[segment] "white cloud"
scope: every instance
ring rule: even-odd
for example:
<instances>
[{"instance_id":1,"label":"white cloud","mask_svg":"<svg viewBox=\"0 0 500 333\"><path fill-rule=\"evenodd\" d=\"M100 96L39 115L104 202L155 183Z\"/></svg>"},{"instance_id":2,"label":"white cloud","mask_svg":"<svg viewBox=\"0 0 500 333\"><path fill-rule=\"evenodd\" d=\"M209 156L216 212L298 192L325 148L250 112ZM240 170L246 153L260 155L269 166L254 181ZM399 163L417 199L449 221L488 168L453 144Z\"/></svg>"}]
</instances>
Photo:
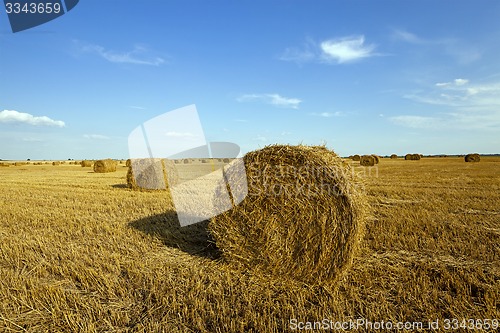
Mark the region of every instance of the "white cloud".
<instances>
[{"instance_id":1,"label":"white cloud","mask_svg":"<svg viewBox=\"0 0 500 333\"><path fill-rule=\"evenodd\" d=\"M427 43L427 42L416 35L407 31L403 30L396 29L393 33L393 37L398 40L404 41L409 43L420 44Z\"/></svg>"},{"instance_id":2,"label":"white cloud","mask_svg":"<svg viewBox=\"0 0 500 333\"><path fill-rule=\"evenodd\" d=\"M48 117L44 116L33 116L33 115L12 110L4 110L0 112L0 123L11 123L26 124L36 126L46 126L65 127L65 122L58 120L54 120Z\"/></svg>"},{"instance_id":3,"label":"white cloud","mask_svg":"<svg viewBox=\"0 0 500 333\"><path fill-rule=\"evenodd\" d=\"M130 108L140 110L146 110L146 108L139 106L127 106Z\"/></svg>"},{"instance_id":4,"label":"white cloud","mask_svg":"<svg viewBox=\"0 0 500 333\"><path fill-rule=\"evenodd\" d=\"M470 81L466 79L462 79L458 78L460 79L455 79L454 81L450 82L436 83L436 86L439 87L444 87L457 86L461 86L466 84Z\"/></svg>"},{"instance_id":5,"label":"white cloud","mask_svg":"<svg viewBox=\"0 0 500 333\"><path fill-rule=\"evenodd\" d=\"M395 124L407 127L413 128L434 129L440 126L440 119L432 117L427 117L411 115L401 115L388 118Z\"/></svg>"},{"instance_id":6,"label":"white cloud","mask_svg":"<svg viewBox=\"0 0 500 333\"><path fill-rule=\"evenodd\" d=\"M295 98L290 98L284 97L278 94L245 94L237 98L237 101L242 102L254 101L258 101L276 106L278 107L298 109L299 106L302 100Z\"/></svg>"},{"instance_id":7,"label":"white cloud","mask_svg":"<svg viewBox=\"0 0 500 333\"><path fill-rule=\"evenodd\" d=\"M325 41L320 44L323 59L327 61L333 61L340 64L350 62L369 57L374 56L375 45L366 45L364 36L352 36L348 37L344 37L339 39L334 39Z\"/></svg>"},{"instance_id":8,"label":"white cloud","mask_svg":"<svg viewBox=\"0 0 500 333\"><path fill-rule=\"evenodd\" d=\"M309 39L303 49L295 48L286 48L282 55L278 58L281 60L299 63L309 62L330 63L342 64L378 55L374 51L376 47L374 44L365 44L365 38L363 34L359 36L349 36L333 39L324 40L317 43Z\"/></svg>"},{"instance_id":9,"label":"white cloud","mask_svg":"<svg viewBox=\"0 0 500 333\"><path fill-rule=\"evenodd\" d=\"M422 92L404 95L403 97L422 103L428 104L449 106L458 107L473 107L488 106L496 110L500 109L500 82L496 82L481 84L475 84L466 79L456 79L451 82L446 82L436 83L432 89Z\"/></svg>"},{"instance_id":10,"label":"white cloud","mask_svg":"<svg viewBox=\"0 0 500 333\"><path fill-rule=\"evenodd\" d=\"M454 38L436 38L428 39L422 38L410 32L403 30L399 30L395 29L392 34L394 39L401 41L421 46L426 46L431 47L431 52L441 52L452 57L460 64L468 64L477 61L482 57L482 53L474 44L474 42L465 41Z\"/></svg>"},{"instance_id":11,"label":"white cloud","mask_svg":"<svg viewBox=\"0 0 500 333\"><path fill-rule=\"evenodd\" d=\"M77 43L80 52L89 53L97 55L110 62L115 63L125 63L141 65L145 65L158 66L164 63L166 61L162 58L157 56L152 55L150 50L143 46L139 45L135 45L131 51L119 52L108 50L101 46L94 44L86 43L78 41L74 41Z\"/></svg>"},{"instance_id":12,"label":"white cloud","mask_svg":"<svg viewBox=\"0 0 500 333\"><path fill-rule=\"evenodd\" d=\"M341 112L337 111L333 113L328 112L316 113L310 113L310 115L322 117L328 118L333 117L338 117L344 115Z\"/></svg>"},{"instance_id":13,"label":"white cloud","mask_svg":"<svg viewBox=\"0 0 500 333\"><path fill-rule=\"evenodd\" d=\"M109 139L109 137L103 135L95 134L84 134L83 137L87 139L105 140Z\"/></svg>"},{"instance_id":14,"label":"white cloud","mask_svg":"<svg viewBox=\"0 0 500 333\"><path fill-rule=\"evenodd\" d=\"M450 82L443 82L435 84L426 91L405 95L402 97L407 98L419 103L433 105L440 108L440 114L432 117L423 117L415 115L409 116L410 115L399 116L390 118L393 123L409 127L420 128L465 129L483 129L488 130L493 129L500 130L500 82L494 82L479 84L473 83L466 79L456 79Z\"/></svg>"}]
</instances>

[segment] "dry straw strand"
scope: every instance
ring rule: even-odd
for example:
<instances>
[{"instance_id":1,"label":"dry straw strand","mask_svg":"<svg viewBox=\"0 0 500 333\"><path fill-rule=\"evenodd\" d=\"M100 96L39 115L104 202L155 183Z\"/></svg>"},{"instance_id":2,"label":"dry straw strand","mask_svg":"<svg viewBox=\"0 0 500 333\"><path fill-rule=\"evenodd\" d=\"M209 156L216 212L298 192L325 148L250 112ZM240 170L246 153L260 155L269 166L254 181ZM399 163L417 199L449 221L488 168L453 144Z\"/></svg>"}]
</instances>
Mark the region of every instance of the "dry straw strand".
<instances>
[{"instance_id":1,"label":"dry straw strand","mask_svg":"<svg viewBox=\"0 0 500 333\"><path fill-rule=\"evenodd\" d=\"M103 173L116 172L117 164L118 163L114 160L110 159L106 159L102 160L99 160L94 163L94 168L93 168L95 173Z\"/></svg>"},{"instance_id":2,"label":"dry straw strand","mask_svg":"<svg viewBox=\"0 0 500 333\"><path fill-rule=\"evenodd\" d=\"M348 269L359 246L368 207L364 192L360 189L357 176L352 171L349 165L334 153L323 146L301 146L273 145L246 154L243 158L248 186L248 194L244 200L230 210L211 219L209 229L224 257L227 261L245 269L260 269L273 276L290 278L310 284L333 283ZM226 176L231 184L231 190L238 188L243 176L237 172L231 172L231 163L226 170ZM215 195L214 202L218 204L222 197ZM219 189L224 191L227 185L223 184Z\"/></svg>"}]
</instances>

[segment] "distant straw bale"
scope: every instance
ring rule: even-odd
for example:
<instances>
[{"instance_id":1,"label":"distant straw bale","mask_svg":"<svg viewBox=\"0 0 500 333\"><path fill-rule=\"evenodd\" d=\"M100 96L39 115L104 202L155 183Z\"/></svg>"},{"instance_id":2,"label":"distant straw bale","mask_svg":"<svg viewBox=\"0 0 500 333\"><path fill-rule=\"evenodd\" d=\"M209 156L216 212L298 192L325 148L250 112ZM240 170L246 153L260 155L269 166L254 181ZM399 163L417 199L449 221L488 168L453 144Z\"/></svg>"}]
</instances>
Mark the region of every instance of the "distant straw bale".
<instances>
[{"instance_id":1,"label":"distant straw bale","mask_svg":"<svg viewBox=\"0 0 500 333\"><path fill-rule=\"evenodd\" d=\"M223 158L223 163L229 163L230 162L229 158Z\"/></svg>"},{"instance_id":2,"label":"distant straw bale","mask_svg":"<svg viewBox=\"0 0 500 333\"><path fill-rule=\"evenodd\" d=\"M470 154L466 154L464 158L465 162L480 162L480 155L477 153L472 153Z\"/></svg>"},{"instance_id":3,"label":"distant straw bale","mask_svg":"<svg viewBox=\"0 0 500 333\"><path fill-rule=\"evenodd\" d=\"M81 162L81 166L84 167L92 167L93 163L93 161L88 160L84 160Z\"/></svg>"},{"instance_id":4,"label":"distant straw bale","mask_svg":"<svg viewBox=\"0 0 500 333\"><path fill-rule=\"evenodd\" d=\"M183 162L185 164L189 164L190 162L190 160L188 159L184 159Z\"/></svg>"},{"instance_id":5,"label":"distant straw bale","mask_svg":"<svg viewBox=\"0 0 500 333\"><path fill-rule=\"evenodd\" d=\"M59 161L53 161L52 164L53 166L57 166L61 164Z\"/></svg>"},{"instance_id":6,"label":"distant straw bale","mask_svg":"<svg viewBox=\"0 0 500 333\"><path fill-rule=\"evenodd\" d=\"M352 160L355 161L360 161L361 156L357 154L356 154L352 156Z\"/></svg>"},{"instance_id":7,"label":"distant straw bale","mask_svg":"<svg viewBox=\"0 0 500 333\"><path fill-rule=\"evenodd\" d=\"M380 157L378 155L372 154L371 157L372 155L374 159L374 163L377 164L380 162Z\"/></svg>"},{"instance_id":8,"label":"distant straw bale","mask_svg":"<svg viewBox=\"0 0 500 333\"><path fill-rule=\"evenodd\" d=\"M99 160L94 163L94 168L93 168L95 173L103 173L116 172L117 164L118 163L114 160L110 159L107 159L103 160Z\"/></svg>"},{"instance_id":9,"label":"distant straw bale","mask_svg":"<svg viewBox=\"0 0 500 333\"><path fill-rule=\"evenodd\" d=\"M224 170L234 196L243 187L242 180L246 179L248 183L248 194L244 200L230 210L211 219L209 229L224 257L227 261L245 269L258 269L278 277L290 278L310 284L333 283L349 268L358 249L366 216L367 200L358 185L358 179L347 164L333 152L324 147L274 145L246 154L243 158L246 171L246 176L232 170L235 165L231 164ZM218 205L224 196L215 194L214 202ZM225 192L227 186L223 183L218 190Z\"/></svg>"},{"instance_id":10,"label":"distant straw bale","mask_svg":"<svg viewBox=\"0 0 500 333\"><path fill-rule=\"evenodd\" d=\"M420 160L421 158L420 154L406 154L405 156L405 160Z\"/></svg>"},{"instance_id":11,"label":"distant straw bale","mask_svg":"<svg viewBox=\"0 0 500 333\"><path fill-rule=\"evenodd\" d=\"M165 190L174 185L179 184L179 178L175 164L172 160L155 158L144 158L142 159L132 159L127 174L127 183L128 187L134 190Z\"/></svg>"},{"instance_id":12,"label":"distant straw bale","mask_svg":"<svg viewBox=\"0 0 500 333\"><path fill-rule=\"evenodd\" d=\"M374 166L375 164L375 158L371 155L364 155L360 157L360 165L363 166Z\"/></svg>"},{"instance_id":13,"label":"distant straw bale","mask_svg":"<svg viewBox=\"0 0 500 333\"><path fill-rule=\"evenodd\" d=\"M398 155L394 154L393 154L389 157L392 159L397 159L398 157Z\"/></svg>"}]
</instances>

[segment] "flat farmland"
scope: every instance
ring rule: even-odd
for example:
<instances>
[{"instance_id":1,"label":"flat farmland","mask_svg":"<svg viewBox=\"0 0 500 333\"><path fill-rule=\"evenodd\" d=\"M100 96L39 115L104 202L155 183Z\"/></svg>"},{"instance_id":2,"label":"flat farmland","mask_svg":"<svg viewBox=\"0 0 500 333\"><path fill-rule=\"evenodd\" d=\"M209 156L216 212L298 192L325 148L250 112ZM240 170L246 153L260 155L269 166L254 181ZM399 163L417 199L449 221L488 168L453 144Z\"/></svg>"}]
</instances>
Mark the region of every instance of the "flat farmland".
<instances>
[{"instance_id":1,"label":"flat farmland","mask_svg":"<svg viewBox=\"0 0 500 333\"><path fill-rule=\"evenodd\" d=\"M481 157L480 163L464 163L463 158L447 157L413 161L382 159L376 167L365 168L352 161L353 171L361 174L371 209L361 250L352 267L336 285L311 286L249 270L238 270L224 261L207 231L207 222L180 228L172 201L165 191L142 192L126 188L127 167L119 163L117 172L100 174L78 165L25 165L0 168L0 332L284 332L315 324L317 330L346 322L424 323L439 320L441 329L446 319L500 320L500 157ZM221 166L197 162L179 166L185 180ZM369 323L357 329L370 331Z\"/></svg>"}]
</instances>

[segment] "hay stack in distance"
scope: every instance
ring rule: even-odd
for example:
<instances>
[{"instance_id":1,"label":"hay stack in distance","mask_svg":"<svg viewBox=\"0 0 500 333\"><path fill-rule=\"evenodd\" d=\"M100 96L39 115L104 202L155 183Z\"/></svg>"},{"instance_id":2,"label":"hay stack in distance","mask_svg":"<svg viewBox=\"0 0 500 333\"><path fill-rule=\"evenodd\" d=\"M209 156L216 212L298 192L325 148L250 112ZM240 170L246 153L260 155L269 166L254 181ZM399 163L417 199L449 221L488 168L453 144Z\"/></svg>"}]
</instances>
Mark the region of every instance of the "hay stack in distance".
<instances>
[{"instance_id":1,"label":"hay stack in distance","mask_svg":"<svg viewBox=\"0 0 500 333\"><path fill-rule=\"evenodd\" d=\"M421 158L420 154L406 154L405 156L405 160L420 160Z\"/></svg>"},{"instance_id":2,"label":"hay stack in distance","mask_svg":"<svg viewBox=\"0 0 500 333\"><path fill-rule=\"evenodd\" d=\"M375 165L376 164L379 164L380 160L380 157L377 155L373 154L370 156L373 156L374 160Z\"/></svg>"},{"instance_id":3,"label":"hay stack in distance","mask_svg":"<svg viewBox=\"0 0 500 333\"><path fill-rule=\"evenodd\" d=\"M389 157L392 159L397 159L398 157L398 155L394 154L393 154Z\"/></svg>"},{"instance_id":4,"label":"hay stack in distance","mask_svg":"<svg viewBox=\"0 0 500 333\"><path fill-rule=\"evenodd\" d=\"M361 159L360 155L356 154L354 155L353 155L351 159L354 161L360 161L360 157Z\"/></svg>"},{"instance_id":5,"label":"hay stack in distance","mask_svg":"<svg viewBox=\"0 0 500 333\"><path fill-rule=\"evenodd\" d=\"M332 151L323 146L298 146L274 145L248 153L243 157L248 185L248 194L242 202L230 210L211 219L209 229L224 257L228 261L246 269L258 269L274 276L290 278L312 284L330 283L336 281L349 266L359 246L366 214L366 199L357 185L357 177L346 163ZM242 177L239 172L231 172L232 164L225 171L232 189L239 188L238 184ZM214 200L217 204L221 197L216 195ZM226 188L224 183L220 188L223 192Z\"/></svg>"},{"instance_id":6,"label":"hay stack in distance","mask_svg":"<svg viewBox=\"0 0 500 333\"><path fill-rule=\"evenodd\" d=\"M179 178L175 164L172 160L155 158L144 158L142 159L132 159L127 173L127 183L128 187L134 190L165 190L174 185L179 184Z\"/></svg>"},{"instance_id":7,"label":"hay stack in distance","mask_svg":"<svg viewBox=\"0 0 500 333\"><path fill-rule=\"evenodd\" d=\"M52 164L53 166L57 166L61 164L60 163L59 161L53 161Z\"/></svg>"},{"instance_id":8,"label":"hay stack in distance","mask_svg":"<svg viewBox=\"0 0 500 333\"><path fill-rule=\"evenodd\" d=\"M81 166L84 167L92 167L93 163L92 161L88 160L84 160L81 162Z\"/></svg>"},{"instance_id":9,"label":"hay stack in distance","mask_svg":"<svg viewBox=\"0 0 500 333\"><path fill-rule=\"evenodd\" d=\"M360 157L360 165L363 166L374 166L375 164L375 158L371 155L364 155Z\"/></svg>"},{"instance_id":10,"label":"hay stack in distance","mask_svg":"<svg viewBox=\"0 0 500 333\"><path fill-rule=\"evenodd\" d=\"M93 168L95 173L103 173L116 172L117 162L114 160L110 159L106 159L104 160L99 160L94 163L94 168Z\"/></svg>"},{"instance_id":11,"label":"hay stack in distance","mask_svg":"<svg viewBox=\"0 0 500 333\"><path fill-rule=\"evenodd\" d=\"M472 153L470 154L466 154L464 158L465 162L480 162L480 155L477 153Z\"/></svg>"}]
</instances>

